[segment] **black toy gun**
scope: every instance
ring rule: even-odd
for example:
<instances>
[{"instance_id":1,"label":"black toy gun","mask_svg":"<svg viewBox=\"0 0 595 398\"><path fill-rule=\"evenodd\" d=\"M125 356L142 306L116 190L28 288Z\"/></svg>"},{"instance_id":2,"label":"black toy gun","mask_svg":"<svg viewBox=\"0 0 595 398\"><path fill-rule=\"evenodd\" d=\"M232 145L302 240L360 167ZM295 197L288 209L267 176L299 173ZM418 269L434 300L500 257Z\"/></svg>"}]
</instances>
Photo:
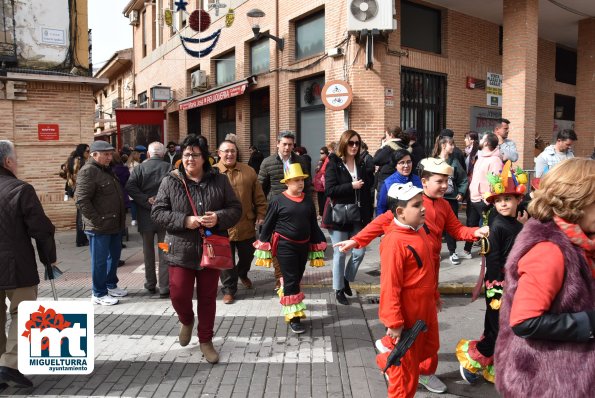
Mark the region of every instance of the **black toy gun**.
<instances>
[{"instance_id":1,"label":"black toy gun","mask_svg":"<svg viewBox=\"0 0 595 398\"><path fill-rule=\"evenodd\" d=\"M387 359L386 365L382 372L385 373L392 366L400 366L402 358L412 345L420 332L424 332L428 330L426 324L423 320L417 320L412 328L404 330L402 332L398 342L392 350Z\"/></svg>"}]
</instances>

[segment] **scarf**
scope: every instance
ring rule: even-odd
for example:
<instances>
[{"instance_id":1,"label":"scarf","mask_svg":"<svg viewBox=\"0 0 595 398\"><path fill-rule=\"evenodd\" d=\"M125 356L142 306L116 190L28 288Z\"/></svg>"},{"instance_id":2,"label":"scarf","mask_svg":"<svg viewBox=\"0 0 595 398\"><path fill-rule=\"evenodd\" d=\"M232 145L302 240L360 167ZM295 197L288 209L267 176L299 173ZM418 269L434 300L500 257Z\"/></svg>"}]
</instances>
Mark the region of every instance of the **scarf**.
<instances>
[{"instance_id":1,"label":"scarf","mask_svg":"<svg viewBox=\"0 0 595 398\"><path fill-rule=\"evenodd\" d=\"M558 227L564 232L573 244L581 248L585 251L585 256L588 262L591 267L591 271L595 278L595 241L588 238L579 225L570 223L566 221L558 216L554 216L553 220Z\"/></svg>"}]
</instances>

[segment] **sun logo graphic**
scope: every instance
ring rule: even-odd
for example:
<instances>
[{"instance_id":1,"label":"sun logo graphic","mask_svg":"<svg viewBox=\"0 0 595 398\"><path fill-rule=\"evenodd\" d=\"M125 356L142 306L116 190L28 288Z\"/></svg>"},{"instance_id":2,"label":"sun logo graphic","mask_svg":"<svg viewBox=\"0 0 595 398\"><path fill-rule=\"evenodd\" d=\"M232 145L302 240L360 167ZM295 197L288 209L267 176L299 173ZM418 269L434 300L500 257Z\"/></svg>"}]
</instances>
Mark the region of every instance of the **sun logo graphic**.
<instances>
[{"instance_id":1,"label":"sun logo graphic","mask_svg":"<svg viewBox=\"0 0 595 398\"><path fill-rule=\"evenodd\" d=\"M26 301L21 303L18 308L19 336L18 358L19 370L24 374L88 374L92 372L94 367L94 316L93 307L90 302L76 301Z\"/></svg>"}]
</instances>

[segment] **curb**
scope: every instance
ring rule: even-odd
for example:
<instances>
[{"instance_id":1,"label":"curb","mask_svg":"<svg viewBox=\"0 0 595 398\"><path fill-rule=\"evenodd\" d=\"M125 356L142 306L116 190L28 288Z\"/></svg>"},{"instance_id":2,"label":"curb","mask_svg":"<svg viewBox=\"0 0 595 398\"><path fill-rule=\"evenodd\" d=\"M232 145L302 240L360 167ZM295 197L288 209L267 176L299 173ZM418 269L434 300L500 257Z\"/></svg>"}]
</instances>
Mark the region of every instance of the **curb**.
<instances>
[{"instance_id":1,"label":"curb","mask_svg":"<svg viewBox=\"0 0 595 398\"><path fill-rule=\"evenodd\" d=\"M470 283L446 282L444 283L439 283L438 289L441 295L454 295L471 294L476 284ZM380 294L380 284L350 284L351 288L362 294ZM308 288L332 288L332 286L327 284L305 284L301 287Z\"/></svg>"}]
</instances>

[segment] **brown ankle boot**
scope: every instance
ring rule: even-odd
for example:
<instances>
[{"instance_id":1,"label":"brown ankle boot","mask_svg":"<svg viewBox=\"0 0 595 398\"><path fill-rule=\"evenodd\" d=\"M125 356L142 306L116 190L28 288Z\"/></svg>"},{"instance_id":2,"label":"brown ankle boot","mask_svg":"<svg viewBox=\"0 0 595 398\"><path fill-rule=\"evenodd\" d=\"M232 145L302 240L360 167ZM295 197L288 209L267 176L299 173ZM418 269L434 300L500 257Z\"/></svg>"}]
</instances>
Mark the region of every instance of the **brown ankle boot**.
<instances>
[{"instance_id":1,"label":"brown ankle boot","mask_svg":"<svg viewBox=\"0 0 595 398\"><path fill-rule=\"evenodd\" d=\"M212 342L209 342L205 343L200 343L200 349L208 363L214 364L218 363L219 359L219 356L217 352L214 347Z\"/></svg>"},{"instance_id":2,"label":"brown ankle boot","mask_svg":"<svg viewBox=\"0 0 595 398\"><path fill-rule=\"evenodd\" d=\"M184 347L188 345L191 339L192 335L194 320L191 324L187 325L181 324L179 335L179 342L182 347Z\"/></svg>"}]
</instances>

